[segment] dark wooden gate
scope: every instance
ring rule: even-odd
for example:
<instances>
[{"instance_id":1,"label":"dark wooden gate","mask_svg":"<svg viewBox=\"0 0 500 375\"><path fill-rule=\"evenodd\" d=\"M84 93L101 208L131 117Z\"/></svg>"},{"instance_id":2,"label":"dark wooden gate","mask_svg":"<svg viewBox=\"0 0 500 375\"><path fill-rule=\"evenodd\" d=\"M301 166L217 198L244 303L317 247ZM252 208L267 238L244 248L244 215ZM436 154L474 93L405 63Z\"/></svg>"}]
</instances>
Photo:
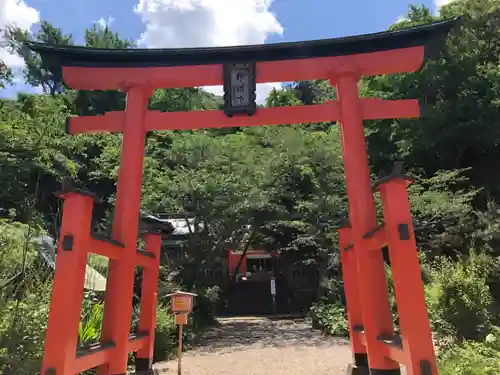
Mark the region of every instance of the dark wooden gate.
<instances>
[{"instance_id":1,"label":"dark wooden gate","mask_svg":"<svg viewBox=\"0 0 500 375\"><path fill-rule=\"evenodd\" d=\"M228 313L236 315L263 315L277 313L287 313L289 309L288 286L280 280L276 280L276 309L274 312L272 298L269 281L246 280L248 281L235 282L231 285L228 296Z\"/></svg>"}]
</instances>

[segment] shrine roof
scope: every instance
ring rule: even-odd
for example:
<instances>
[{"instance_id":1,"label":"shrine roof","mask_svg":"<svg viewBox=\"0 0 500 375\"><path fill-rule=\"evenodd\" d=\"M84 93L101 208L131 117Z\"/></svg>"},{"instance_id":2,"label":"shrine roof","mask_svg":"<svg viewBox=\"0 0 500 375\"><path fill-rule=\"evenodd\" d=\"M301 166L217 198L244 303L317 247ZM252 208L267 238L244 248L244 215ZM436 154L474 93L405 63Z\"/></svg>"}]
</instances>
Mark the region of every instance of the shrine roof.
<instances>
[{"instance_id":1,"label":"shrine roof","mask_svg":"<svg viewBox=\"0 0 500 375\"><path fill-rule=\"evenodd\" d=\"M258 62L302 59L339 56L385 51L422 46L426 47L426 57L430 58L440 50L449 31L456 25L459 17L418 26L383 32L338 38L295 42L224 47L193 48L149 49L114 49L92 48L80 46L57 46L35 42L27 42L27 47L36 52L40 53L45 65L50 69L57 69L63 66L92 67L160 67L233 63L253 61Z\"/></svg>"}]
</instances>

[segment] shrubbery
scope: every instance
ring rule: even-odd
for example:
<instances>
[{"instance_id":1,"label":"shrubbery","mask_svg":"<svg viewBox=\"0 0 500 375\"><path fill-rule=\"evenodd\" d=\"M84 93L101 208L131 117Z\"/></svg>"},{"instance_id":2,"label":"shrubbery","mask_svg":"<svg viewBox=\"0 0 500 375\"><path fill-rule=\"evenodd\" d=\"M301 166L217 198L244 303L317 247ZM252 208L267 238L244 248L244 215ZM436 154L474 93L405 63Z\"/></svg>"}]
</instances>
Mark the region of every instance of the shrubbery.
<instances>
[{"instance_id":1,"label":"shrubbery","mask_svg":"<svg viewBox=\"0 0 500 375\"><path fill-rule=\"evenodd\" d=\"M0 374L34 374L39 370L39 366L43 353L43 343L47 321L49 304L51 293L51 283L41 278L44 272L42 267L37 264L37 252L28 238L37 234L35 229L20 223L5 221L0 221Z\"/></svg>"},{"instance_id":2,"label":"shrubbery","mask_svg":"<svg viewBox=\"0 0 500 375\"><path fill-rule=\"evenodd\" d=\"M156 311L157 316L156 323L155 343L154 352L154 361L161 361L169 359L176 354L176 351L178 343L178 332L174 317L171 311L165 306L158 304ZM186 336L186 331L182 333Z\"/></svg>"},{"instance_id":3,"label":"shrubbery","mask_svg":"<svg viewBox=\"0 0 500 375\"><path fill-rule=\"evenodd\" d=\"M38 373L40 369L40 365L43 354L43 345L48 316L48 312L51 293L51 283L41 283L28 290L22 300L13 300L0 302L0 374L31 375Z\"/></svg>"},{"instance_id":4,"label":"shrubbery","mask_svg":"<svg viewBox=\"0 0 500 375\"><path fill-rule=\"evenodd\" d=\"M341 280L337 279L326 279L326 278L320 281L319 290L319 299L311 308L309 313L312 323L313 328L321 330L323 334L327 335L342 336L348 336L348 327L344 305L342 303L343 288L342 287L343 284Z\"/></svg>"},{"instance_id":5,"label":"shrubbery","mask_svg":"<svg viewBox=\"0 0 500 375\"><path fill-rule=\"evenodd\" d=\"M458 261L454 261L444 258L439 258L432 262L432 265L427 267L427 277L429 281L425 288L429 317L433 331L443 336L450 336L462 340L483 340L489 332L491 327L493 301L487 283L489 271L494 263L493 259L484 254L478 254L472 251L469 256Z\"/></svg>"},{"instance_id":6,"label":"shrubbery","mask_svg":"<svg viewBox=\"0 0 500 375\"><path fill-rule=\"evenodd\" d=\"M310 312L313 328L321 330L324 334L336 336L344 336L348 335L348 327L344 307L339 302L333 303L329 303L325 301L321 301L314 304L311 308Z\"/></svg>"},{"instance_id":7,"label":"shrubbery","mask_svg":"<svg viewBox=\"0 0 500 375\"><path fill-rule=\"evenodd\" d=\"M28 226L18 223L0 222L0 291L0 374L32 375L39 373L43 351L43 344L47 324L52 284L51 273L37 255L37 251L29 239L38 233L30 233ZM157 322L155 339L154 360L159 362L176 356L178 341L178 329L166 298L162 295L157 306ZM81 316L78 332L78 347L84 347L100 340L104 306L102 292L85 291L82 305ZM217 302L218 297L217 288L209 288L198 291L200 297L195 299L195 305L187 326L183 333L183 345L186 349L194 343L199 332L214 321L211 315L213 311L213 304ZM100 264L101 259L90 259L91 263L102 271L106 269L106 263ZM132 316L132 331L136 328L138 322L137 305ZM18 275L23 268L22 277L12 279L11 275ZM133 365L134 357L130 354L128 363ZM91 369L84 374L95 374Z\"/></svg>"},{"instance_id":8,"label":"shrubbery","mask_svg":"<svg viewBox=\"0 0 500 375\"><path fill-rule=\"evenodd\" d=\"M498 259L484 253L472 251L467 255L453 261L444 257L439 257L431 261L423 261L423 275L426 282L425 289L429 318L438 348L440 375L492 375L500 373L500 328L494 326L494 312L499 310L493 303L488 283L489 275L498 273L500 263ZM337 301L329 301L325 299L316 303L311 309L311 315L313 328L319 329L326 334L335 335L344 335L347 331L347 324L343 306ZM396 313L392 282L389 271L388 282L393 311ZM397 330L397 320L395 320Z\"/></svg>"},{"instance_id":9,"label":"shrubbery","mask_svg":"<svg viewBox=\"0 0 500 375\"><path fill-rule=\"evenodd\" d=\"M500 373L500 332L497 328L494 333L490 334L485 341L481 342L467 341L445 350L440 356L439 365L439 375L496 375Z\"/></svg>"}]
</instances>

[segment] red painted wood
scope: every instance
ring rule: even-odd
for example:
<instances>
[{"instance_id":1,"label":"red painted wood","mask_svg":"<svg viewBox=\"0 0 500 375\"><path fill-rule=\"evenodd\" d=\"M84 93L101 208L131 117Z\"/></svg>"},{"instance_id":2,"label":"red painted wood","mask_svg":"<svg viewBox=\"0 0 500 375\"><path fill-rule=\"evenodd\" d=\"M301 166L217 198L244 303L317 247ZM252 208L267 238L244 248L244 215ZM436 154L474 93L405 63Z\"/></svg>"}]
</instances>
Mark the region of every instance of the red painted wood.
<instances>
[{"instance_id":1,"label":"red painted wood","mask_svg":"<svg viewBox=\"0 0 500 375\"><path fill-rule=\"evenodd\" d=\"M75 358L85 277L85 273L90 236L90 229L93 205L92 197L71 193L67 193L60 197L65 199L63 209L62 224L60 230L60 236L56 259L56 270L54 277L51 302L45 341L45 348L42 363L42 374L49 369L54 369L57 374L70 375ZM72 248L64 250L62 245L65 236L72 236Z\"/></svg>"},{"instance_id":2,"label":"red painted wood","mask_svg":"<svg viewBox=\"0 0 500 375\"><path fill-rule=\"evenodd\" d=\"M352 228L352 239L356 253L356 257L359 282L359 298L362 308L364 329L366 338L368 359L370 368L383 370L399 368L399 364L384 356L377 341L377 336L382 333L392 334L394 330L390 308L384 262L382 252L366 252L363 236L377 226L376 210L372 190L364 133L362 111L358 90L358 80L357 71L352 71L350 66L347 70L341 70L334 80L336 84L341 107L342 118L340 122L341 126L342 142L347 191L349 206L349 217Z\"/></svg>"},{"instance_id":3,"label":"red painted wood","mask_svg":"<svg viewBox=\"0 0 500 375\"><path fill-rule=\"evenodd\" d=\"M414 72L420 69L424 60L424 46L361 54L331 57L267 62L256 63L257 83L276 82L285 82L320 79L330 79L333 69L337 66L356 66L361 76L367 76L410 72ZM80 90L125 90L132 86L143 86L151 88L174 88L219 85L223 84L222 65L201 65L199 66L132 68L109 68L63 67L63 78L68 87Z\"/></svg>"}]
</instances>

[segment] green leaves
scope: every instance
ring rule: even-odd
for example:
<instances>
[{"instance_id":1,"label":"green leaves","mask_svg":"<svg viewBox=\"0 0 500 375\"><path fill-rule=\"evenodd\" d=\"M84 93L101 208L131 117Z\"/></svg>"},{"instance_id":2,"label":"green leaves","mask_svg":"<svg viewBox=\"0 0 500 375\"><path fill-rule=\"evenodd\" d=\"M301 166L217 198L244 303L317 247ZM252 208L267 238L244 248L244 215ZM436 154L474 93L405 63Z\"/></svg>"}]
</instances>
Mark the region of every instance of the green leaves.
<instances>
[{"instance_id":1,"label":"green leaves","mask_svg":"<svg viewBox=\"0 0 500 375\"><path fill-rule=\"evenodd\" d=\"M341 157L336 128L327 133L307 131L296 126L247 129L221 137L208 132L182 132L150 137L148 141L144 177L144 209L151 212L189 212L200 225L195 233L196 254L191 255L196 258L210 259L223 257L228 247L238 246L248 230L256 231L255 246L262 246L270 250L293 250L297 261L315 258L318 251L333 251L331 234L334 224L345 212L345 204ZM168 137L166 143L159 137Z\"/></svg>"},{"instance_id":2,"label":"green leaves","mask_svg":"<svg viewBox=\"0 0 500 375\"><path fill-rule=\"evenodd\" d=\"M6 101L0 102L0 116L2 120L0 124L0 171L4 184L0 197L4 210L14 209L22 221L27 220L28 210L32 205L33 197L37 200L37 208L43 208L44 204L50 202L52 193L58 189L58 183L64 178L76 175L78 168L73 155L78 152L78 146L70 139L64 136L64 123L67 111L63 98L53 99L47 96L22 95L17 102Z\"/></svg>"},{"instance_id":3,"label":"green leaves","mask_svg":"<svg viewBox=\"0 0 500 375\"><path fill-rule=\"evenodd\" d=\"M313 328L321 330L325 335L328 335L344 337L348 335L348 324L345 313L345 309L340 302L330 303L321 301L316 303L311 307L310 314L313 324Z\"/></svg>"},{"instance_id":4,"label":"green leaves","mask_svg":"<svg viewBox=\"0 0 500 375\"><path fill-rule=\"evenodd\" d=\"M490 343L469 342L465 342L456 347L451 348L444 353L439 363L439 373L445 375L493 375L499 373L500 369L500 351L498 345L496 347Z\"/></svg>"},{"instance_id":5,"label":"green leaves","mask_svg":"<svg viewBox=\"0 0 500 375\"><path fill-rule=\"evenodd\" d=\"M96 303L87 311L83 311L84 313L81 320L79 323L78 331L79 343L82 347L83 346L95 343L99 341L100 337L102 323L104 311L104 305L101 303Z\"/></svg>"},{"instance_id":6,"label":"green leaves","mask_svg":"<svg viewBox=\"0 0 500 375\"><path fill-rule=\"evenodd\" d=\"M44 66L39 56L28 49L24 43L30 39L30 35L28 31L24 31L15 26L7 28L4 32L10 49L18 54L23 58L26 65L24 72L24 77L27 83L33 86L37 87L41 86L44 91L52 95L56 95L62 88L62 78L59 74L55 74L47 68L49 67ZM35 41L47 43L53 45L73 45L72 35L65 35L61 29L55 27L47 21L40 22L40 29L34 37Z\"/></svg>"},{"instance_id":7,"label":"green leaves","mask_svg":"<svg viewBox=\"0 0 500 375\"><path fill-rule=\"evenodd\" d=\"M498 61L500 50L500 39L498 32L500 21L500 3L495 0L462 0L453 2L441 9L439 16L445 18L458 15L464 15L464 25L451 33L441 57L435 61L426 63L424 69L417 73L371 78L367 80L368 96L387 98L420 98L426 103L422 118L415 120L390 120L369 122L369 135L370 153L377 169L386 161L383 150L396 145L398 155L405 156L405 162L411 167L423 166L420 172L429 177L439 170L472 168L468 175L473 186L485 188L484 194L498 195L498 177L490 172L498 156L500 109L498 105L499 90ZM427 8L411 6L406 21L396 24L394 28L405 27L429 21L433 18Z\"/></svg>"},{"instance_id":8,"label":"green leaves","mask_svg":"<svg viewBox=\"0 0 500 375\"><path fill-rule=\"evenodd\" d=\"M459 339L466 339L471 340L484 339L488 333L491 325L492 299L487 283L489 273L488 268L493 259L484 255L471 252L462 262L456 263L444 258L437 259L428 270L429 284L426 288L426 293L431 322L434 330L442 334L448 335L452 334Z\"/></svg>"}]
</instances>

